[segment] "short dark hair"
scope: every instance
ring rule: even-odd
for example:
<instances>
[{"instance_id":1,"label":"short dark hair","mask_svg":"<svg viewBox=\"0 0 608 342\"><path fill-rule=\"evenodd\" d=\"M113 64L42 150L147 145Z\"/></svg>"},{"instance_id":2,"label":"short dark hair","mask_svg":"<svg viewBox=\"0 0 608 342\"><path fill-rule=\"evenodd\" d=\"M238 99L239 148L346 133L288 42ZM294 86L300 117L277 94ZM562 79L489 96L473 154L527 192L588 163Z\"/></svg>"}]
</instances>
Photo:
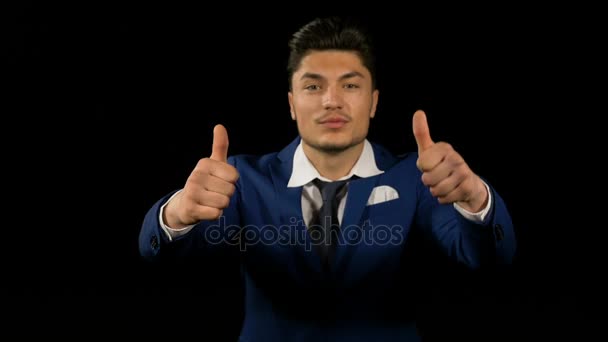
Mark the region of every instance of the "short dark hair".
<instances>
[{"instance_id":1,"label":"short dark hair","mask_svg":"<svg viewBox=\"0 0 608 342\"><path fill-rule=\"evenodd\" d=\"M290 52L287 66L289 89L292 90L292 78L294 73L298 69L303 58L311 52L316 51L332 50L349 51L356 53L360 58L362 63L369 71L371 75L374 90L376 86L376 79L375 58L373 52L373 46L371 36L362 22L352 18L328 17L326 18L317 18L305 25L294 33L289 43Z\"/></svg>"}]
</instances>

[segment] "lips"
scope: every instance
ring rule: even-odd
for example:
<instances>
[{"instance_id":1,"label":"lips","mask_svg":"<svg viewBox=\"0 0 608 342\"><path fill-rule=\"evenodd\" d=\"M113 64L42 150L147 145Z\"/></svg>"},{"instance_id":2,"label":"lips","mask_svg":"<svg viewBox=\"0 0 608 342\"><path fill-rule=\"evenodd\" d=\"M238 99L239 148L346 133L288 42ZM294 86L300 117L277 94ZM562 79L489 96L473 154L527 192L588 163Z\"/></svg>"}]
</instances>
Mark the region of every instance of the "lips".
<instances>
[{"instance_id":1,"label":"lips","mask_svg":"<svg viewBox=\"0 0 608 342\"><path fill-rule=\"evenodd\" d=\"M343 123L347 123L349 120L339 116L332 116L330 117L329 117L320 121L320 124L332 124Z\"/></svg>"},{"instance_id":2,"label":"lips","mask_svg":"<svg viewBox=\"0 0 608 342\"><path fill-rule=\"evenodd\" d=\"M334 116L327 118L320 121L321 122L319 123L325 127L335 129L340 128L347 124L349 122L345 118L337 116Z\"/></svg>"}]
</instances>

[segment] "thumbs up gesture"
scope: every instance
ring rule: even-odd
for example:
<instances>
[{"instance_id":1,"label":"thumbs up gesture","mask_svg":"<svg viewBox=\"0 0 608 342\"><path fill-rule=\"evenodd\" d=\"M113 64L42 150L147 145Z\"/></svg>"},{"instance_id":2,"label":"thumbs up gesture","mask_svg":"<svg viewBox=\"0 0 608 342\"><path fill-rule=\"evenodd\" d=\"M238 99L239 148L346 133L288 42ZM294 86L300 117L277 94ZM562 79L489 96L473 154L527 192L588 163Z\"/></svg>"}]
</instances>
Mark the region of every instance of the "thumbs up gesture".
<instances>
[{"instance_id":1,"label":"thumbs up gesture","mask_svg":"<svg viewBox=\"0 0 608 342\"><path fill-rule=\"evenodd\" d=\"M238 171L231 165L227 163L228 147L229 143L226 129L221 125L216 125L214 131L212 153L209 158L200 159L188 178L182 191L173 198L165 207L163 220L169 227L177 229L206 220L215 220L221 216L225 208L229 205L231 196L235 193L235 185L239 177Z\"/></svg>"},{"instance_id":2,"label":"thumbs up gesture","mask_svg":"<svg viewBox=\"0 0 608 342\"><path fill-rule=\"evenodd\" d=\"M450 144L443 142L434 142L431 138L427 122L426 115L421 109L414 113L413 120L413 131L418 148L417 168L422 172L422 181L429 189L431 194L438 199L439 203L445 204L454 203L471 212L479 212L486 206L489 194L483 182L469 167L460 154L455 151Z\"/></svg>"}]
</instances>

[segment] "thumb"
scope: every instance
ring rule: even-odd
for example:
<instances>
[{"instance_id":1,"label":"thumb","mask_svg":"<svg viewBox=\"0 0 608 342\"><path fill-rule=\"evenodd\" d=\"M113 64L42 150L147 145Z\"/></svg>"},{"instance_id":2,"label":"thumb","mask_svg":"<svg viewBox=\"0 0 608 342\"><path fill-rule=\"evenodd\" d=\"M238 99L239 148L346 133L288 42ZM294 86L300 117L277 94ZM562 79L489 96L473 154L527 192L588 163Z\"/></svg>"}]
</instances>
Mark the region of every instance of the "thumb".
<instances>
[{"instance_id":1,"label":"thumb","mask_svg":"<svg viewBox=\"0 0 608 342\"><path fill-rule=\"evenodd\" d=\"M421 110L417 110L413 116L413 131L418 148L419 155L425 150L431 147L434 143L430 135L425 112Z\"/></svg>"},{"instance_id":2,"label":"thumb","mask_svg":"<svg viewBox=\"0 0 608 342\"><path fill-rule=\"evenodd\" d=\"M212 150L212 154L210 158L214 160L223 162L227 162L228 148L229 143L227 129L222 125L219 124L214 127L213 141Z\"/></svg>"}]
</instances>

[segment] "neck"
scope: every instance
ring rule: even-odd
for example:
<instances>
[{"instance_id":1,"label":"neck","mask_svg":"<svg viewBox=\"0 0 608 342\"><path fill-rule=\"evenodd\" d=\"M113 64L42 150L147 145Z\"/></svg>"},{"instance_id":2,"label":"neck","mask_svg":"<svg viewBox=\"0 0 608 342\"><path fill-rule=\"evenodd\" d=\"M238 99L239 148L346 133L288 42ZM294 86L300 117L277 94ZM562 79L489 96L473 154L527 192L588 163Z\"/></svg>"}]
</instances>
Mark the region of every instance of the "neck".
<instances>
[{"instance_id":1,"label":"neck","mask_svg":"<svg viewBox=\"0 0 608 342\"><path fill-rule=\"evenodd\" d=\"M320 174L322 176L331 180L336 180L345 176L350 172L361 155L364 146L364 142L362 142L338 153L333 154L314 148L303 142L303 150L305 154L310 161Z\"/></svg>"}]
</instances>

